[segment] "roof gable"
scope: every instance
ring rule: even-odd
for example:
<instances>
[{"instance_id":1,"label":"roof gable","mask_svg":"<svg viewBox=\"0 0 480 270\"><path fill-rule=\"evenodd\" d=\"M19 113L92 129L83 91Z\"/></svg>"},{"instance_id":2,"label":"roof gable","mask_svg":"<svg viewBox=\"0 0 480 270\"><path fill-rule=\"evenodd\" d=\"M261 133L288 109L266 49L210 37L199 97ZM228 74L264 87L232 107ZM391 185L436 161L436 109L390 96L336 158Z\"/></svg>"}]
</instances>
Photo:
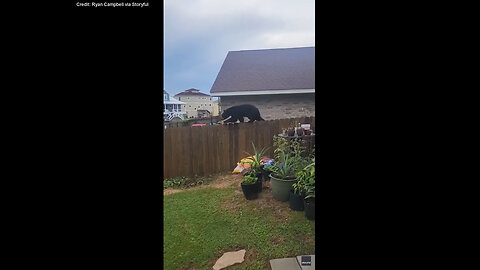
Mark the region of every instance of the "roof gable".
<instances>
[{"instance_id":1,"label":"roof gable","mask_svg":"<svg viewBox=\"0 0 480 270\"><path fill-rule=\"evenodd\" d=\"M210 97L210 95L203 93L200 92L200 90L192 88L189 89L175 95L176 96L206 96Z\"/></svg>"},{"instance_id":2,"label":"roof gable","mask_svg":"<svg viewBox=\"0 0 480 270\"><path fill-rule=\"evenodd\" d=\"M283 90L302 89L315 89L315 47L303 47L301 48L275 49L261 50L233 51L228 53L216 79L211 89L210 93L215 93L241 91Z\"/></svg>"}]
</instances>

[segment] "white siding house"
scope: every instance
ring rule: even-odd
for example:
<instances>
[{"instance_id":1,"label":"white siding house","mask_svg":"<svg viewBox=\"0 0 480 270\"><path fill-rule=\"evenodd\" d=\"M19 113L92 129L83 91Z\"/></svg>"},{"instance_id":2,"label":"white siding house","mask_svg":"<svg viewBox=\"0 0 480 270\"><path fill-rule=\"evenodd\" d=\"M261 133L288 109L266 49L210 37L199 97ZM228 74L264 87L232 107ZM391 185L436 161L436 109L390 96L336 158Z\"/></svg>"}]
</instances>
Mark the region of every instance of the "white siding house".
<instances>
[{"instance_id":1,"label":"white siding house","mask_svg":"<svg viewBox=\"0 0 480 270\"><path fill-rule=\"evenodd\" d=\"M177 100L169 95L164 89L164 95L163 99L164 109L163 113L164 115L164 121L166 122L178 120L182 120L186 118L185 103Z\"/></svg>"}]
</instances>

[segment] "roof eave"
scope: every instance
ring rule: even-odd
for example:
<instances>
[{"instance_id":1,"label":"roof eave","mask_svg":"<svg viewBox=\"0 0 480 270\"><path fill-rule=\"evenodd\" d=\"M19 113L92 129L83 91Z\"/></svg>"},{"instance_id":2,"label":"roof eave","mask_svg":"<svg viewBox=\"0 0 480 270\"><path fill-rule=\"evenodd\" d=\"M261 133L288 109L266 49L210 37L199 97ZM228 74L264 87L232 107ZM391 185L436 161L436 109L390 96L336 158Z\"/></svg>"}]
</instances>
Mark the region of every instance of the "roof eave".
<instances>
[{"instance_id":1,"label":"roof eave","mask_svg":"<svg viewBox=\"0 0 480 270\"><path fill-rule=\"evenodd\" d=\"M211 95L216 97L227 96L237 96L258 95L265 95L286 94L296 94L311 93L315 93L315 89L290 89L288 90L266 90L244 91L235 91L215 92L211 93Z\"/></svg>"}]
</instances>

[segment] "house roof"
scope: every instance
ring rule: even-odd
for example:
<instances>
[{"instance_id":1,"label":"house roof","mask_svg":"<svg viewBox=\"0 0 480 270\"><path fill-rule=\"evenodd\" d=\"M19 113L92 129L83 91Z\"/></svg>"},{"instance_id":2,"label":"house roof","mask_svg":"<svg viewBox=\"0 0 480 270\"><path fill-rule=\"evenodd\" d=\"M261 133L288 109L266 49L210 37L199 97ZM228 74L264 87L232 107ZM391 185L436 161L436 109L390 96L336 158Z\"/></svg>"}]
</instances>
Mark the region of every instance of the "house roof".
<instances>
[{"instance_id":1,"label":"house roof","mask_svg":"<svg viewBox=\"0 0 480 270\"><path fill-rule=\"evenodd\" d=\"M179 101L171 97L170 96L170 100L162 102L165 104L186 104L186 103Z\"/></svg>"},{"instance_id":2,"label":"house roof","mask_svg":"<svg viewBox=\"0 0 480 270\"><path fill-rule=\"evenodd\" d=\"M230 51L227 55L214 83L210 91L215 96L228 93L234 94L247 93L254 94L256 90L263 94L274 91L281 93L292 93L292 90L300 92L314 92L315 86L315 47L302 47L296 48L257 50L234 51Z\"/></svg>"},{"instance_id":3,"label":"house roof","mask_svg":"<svg viewBox=\"0 0 480 270\"><path fill-rule=\"evenodd\" d=\"M202 93L197 89L191 88L175 95L176 96L206 96L210 97L210 95Z\"/></svg>"},{"instance_id":4,"label":"house roof","mask_svg":"<svg viewBox=\"0 0 480 270\"><path fill-rule=\"evenodd\" d=\"M163 103L164 104L186 104L186 103L179 101L176 99L170 96L166 90L164 90L164 94L167 94L168 96L168 100L164 100Z\"/></svg>"}]
</instances>

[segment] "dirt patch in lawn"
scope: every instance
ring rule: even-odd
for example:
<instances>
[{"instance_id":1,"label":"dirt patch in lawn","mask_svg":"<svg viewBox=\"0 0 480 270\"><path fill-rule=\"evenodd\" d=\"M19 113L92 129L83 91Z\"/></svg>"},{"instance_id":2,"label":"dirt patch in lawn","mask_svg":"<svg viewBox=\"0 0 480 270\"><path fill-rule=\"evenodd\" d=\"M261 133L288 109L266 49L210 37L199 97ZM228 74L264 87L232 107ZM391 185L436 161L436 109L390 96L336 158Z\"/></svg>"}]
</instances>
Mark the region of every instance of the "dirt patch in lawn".
<instances>
[{"instance_id":1,"label":"dirt patch in lawn","mask_svg":"<svg viewBox=\"0 0 480 270\"><path fill-rule=\"evenodd\" d=\"M259 194L257 199L253 200L246 200L244 196L240 186L234 192L233 196L227 200L222 203L222 208L229 211L237 211L244 208L251 209L254 211L268 211L269 214L273 214L274 217L277 221L282 222L288 221L291 211L288 202L282 202L278 201L273 198L273 194L271 188L265 188Z\"/></svg>"},{"instance_id":2,"label":"dirt patch in lawn","mask_svg":"<svg viewBox=\"0 0 480 270\"><path fill-rule=\"evenodd\" d=\"M222 189L223 188L227 188L233 185L238 185L240 188L240 183L242 180L242 176L238 174L219 174L221 175L212 176L213 179L212 179L206 183L201 185L188 188L168 188L163 191L164 196L188 190L194 190L209 187L218 188Z\"/></svg>"},{"instance_id":3,"label":"dirt patch in lawn","mask_svg":"<svg viewBox=\"0 0 480 270\"><path fill-rule=\"evenodd\" d=\"M184 191L183 189L165 189L163 194L165 195L163 196L168 195Z\"/></svg>"},{"instance_id":4,"label":"dirt patch in lawn","mask_svg":"<svg viewBox=\"0 0 480 270\"><path fill-rule=\"evenodd\" d=\"M217 188L225 188L229 187L233 185L237 185L239 186L243 178L241 175L237 174L232 174L228 175L222 175L215 179L211 184L212 187Z\"/></svg>"},{"instance_id":5,"label":"dirt patch in lawn","mask_svg":"<svg viewBox=\"0 0 480 270\"><path fill-rule=\"evenodd\" d=\"M297 238L300 239L301 242L306 244L307 245L315 244L314 243L315 241L314 236L302 234L303 235L301 235Z\"/></svg>"},{"instance_id":6,"label":"dirt patch in lawn","mask_svg":"<svg viewBox=\"0 0 480 270\"><path fill-rule=\"evenodd\" d=\"M275 236L271 238L270 241L274 246L277 246L283 243L284 241L285 240L281 237L279 236Z\"/></svg>"}]
</instances>

